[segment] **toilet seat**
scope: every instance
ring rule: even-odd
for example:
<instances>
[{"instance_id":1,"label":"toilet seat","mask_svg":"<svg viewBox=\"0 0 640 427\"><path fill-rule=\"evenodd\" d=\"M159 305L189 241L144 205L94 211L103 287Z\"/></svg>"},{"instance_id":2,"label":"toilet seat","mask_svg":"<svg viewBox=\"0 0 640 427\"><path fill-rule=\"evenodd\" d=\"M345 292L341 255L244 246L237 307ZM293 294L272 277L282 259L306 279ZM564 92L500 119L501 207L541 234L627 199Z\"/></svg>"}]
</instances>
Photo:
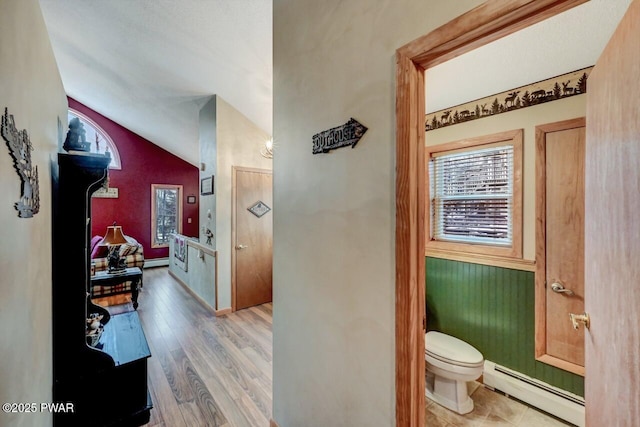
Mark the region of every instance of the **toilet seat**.
<instances>
[{"instance_id":1,"label":"toilet seat","mask_svg":"<svg viewBox=\"0 0 640 427\"><path fill-rule=\"evenodd\" d=\"M429 331L425 337L425 354L434 359L450 364L462 367L476 368L482 366L484 361L483 355L479 351L469 344L454 337L435 331Z\"/></svg>"}]
</instances>

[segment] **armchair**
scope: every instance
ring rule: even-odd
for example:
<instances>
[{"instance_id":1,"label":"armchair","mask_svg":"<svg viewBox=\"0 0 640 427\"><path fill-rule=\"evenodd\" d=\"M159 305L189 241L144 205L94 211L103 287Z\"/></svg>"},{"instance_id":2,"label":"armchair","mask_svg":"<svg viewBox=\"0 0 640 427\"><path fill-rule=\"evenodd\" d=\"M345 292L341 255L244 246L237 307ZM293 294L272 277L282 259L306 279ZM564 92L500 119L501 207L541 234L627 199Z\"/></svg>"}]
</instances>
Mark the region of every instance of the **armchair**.
<instances>
[{"instance_id":1,"label":"armchair","mask_svg":"<svg viewBox=\"0 0 640 427\"><path fill-rule=\"evenodd\" d=\"M127 267L138 267L142 269L144 265L144 259L143 246L133 238L125 235L127 243L120 246L120 256L124 258ZM98 244L104 237L97 235L92 238L90 243L91 255L91 261L95 266L95 272L108 270L108 248ZM127 281L119 285L106 287L98 286L91 287L91 297L101 297L114 294L126 292L131 292L131 282ZM142 279L139 286L142 287Z\"/></svg>"}]
</instances>

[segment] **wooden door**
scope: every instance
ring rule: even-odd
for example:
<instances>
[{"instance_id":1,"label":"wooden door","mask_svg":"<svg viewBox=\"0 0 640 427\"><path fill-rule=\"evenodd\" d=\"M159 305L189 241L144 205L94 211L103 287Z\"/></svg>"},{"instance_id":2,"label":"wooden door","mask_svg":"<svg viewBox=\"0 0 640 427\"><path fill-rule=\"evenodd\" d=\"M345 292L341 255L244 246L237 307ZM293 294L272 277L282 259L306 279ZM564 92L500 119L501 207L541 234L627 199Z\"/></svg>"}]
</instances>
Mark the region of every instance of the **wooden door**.
<instances>
[{"instance_id":1,"label":"wooden door","mask_svg":"<svg viewBox=\"0 0 640 427\"><path fill-rule=\"evenodd\" d=\"M584 313L584 174L585 152L585 119L581 118L544 125L536 127L536 169L537 183L536 214L537 218L536 243L536 358L541 361L584 376L584 333L574 330L569 319L569 313Z\"/></svg>"},{"instance_id":2,"label":"wooden door","mask_svg":"<svg viewBox=\"0 0 640 427\"><path fill-rule=\"evenodd\" d=\"M586 420L587 426L637 426L640 418L640 84L638 80L640 73L640 0L634 0L598 61L588 81L586 158L585 173L585 289L586 309L591 321L590 330L586 332L586 375L585 380Z\"/></svg>"},{"instance_id":3,"label":"wooden door","mask_svg":"<svg viewBox=\"0 0 640 427\"><path fill-rule=\"evenodd\" d=\"M234 311L272 301L272 219L273 215L272 180L272 171L243 168L234 168L234 229L232 240L234 257L232 261L233 271L233 299L232 304Z\"/></svg>"}]
</instances>

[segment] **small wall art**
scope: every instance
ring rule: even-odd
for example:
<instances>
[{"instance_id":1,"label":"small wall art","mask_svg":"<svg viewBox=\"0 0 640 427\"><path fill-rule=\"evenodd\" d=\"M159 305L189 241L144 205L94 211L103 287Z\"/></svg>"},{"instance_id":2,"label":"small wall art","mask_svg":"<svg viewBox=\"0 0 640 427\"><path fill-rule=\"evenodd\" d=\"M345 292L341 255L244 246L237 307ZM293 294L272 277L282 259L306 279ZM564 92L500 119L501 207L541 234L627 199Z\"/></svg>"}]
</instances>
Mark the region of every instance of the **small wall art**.
<instances>
[{"instance_id":1,"label":"small wall art","mask_svg":"<svg viewBox=\"0 0 640 427\"><path fill-rule=\"evenodd\" d=\"M191 195L187 196L187 203L190 204L195 204L196 202L196 196L194 195Z\"/></svg>"},{"instance_id":2,"label":"small wall art","mask_svg":"<svg viewBox=\"0 0 640 427\"><path fill-rule=\"evenodd\" d=\"M203 195L209 195L214 194L214 178L215 177L211 176L210 177L202 178L201 181L200 194Z\"/></svg>"},{"instance_id":3,"label":"small wall art","mask_svg":"<svg viewBox=\"0 0 640 427\"><path fill-rule=\"evenodd\" d=\"M272 209L262 201L258 201L248 208L246 209L249 211L254 215L259 218L267 213Z\"/></svg>"},{"instance_id":4,"label":"small wall art","mask_svg":"<svg viewBox=\"0 0 640 427\"><path fill-rule=\"evenodd\" d=\"M1 128L0 133L6 142L10 154L13 159L14 166L21 180L21 199L14 205L18 212L18 216L22 218L28 218L32 217L39 212L39 183L37 166L33 165L31 157L32 145L26 129L18 131L15 125L14 116L8 114L8 108L5 108L5 112L2 118Z\"/></svg>"}]
</instances>

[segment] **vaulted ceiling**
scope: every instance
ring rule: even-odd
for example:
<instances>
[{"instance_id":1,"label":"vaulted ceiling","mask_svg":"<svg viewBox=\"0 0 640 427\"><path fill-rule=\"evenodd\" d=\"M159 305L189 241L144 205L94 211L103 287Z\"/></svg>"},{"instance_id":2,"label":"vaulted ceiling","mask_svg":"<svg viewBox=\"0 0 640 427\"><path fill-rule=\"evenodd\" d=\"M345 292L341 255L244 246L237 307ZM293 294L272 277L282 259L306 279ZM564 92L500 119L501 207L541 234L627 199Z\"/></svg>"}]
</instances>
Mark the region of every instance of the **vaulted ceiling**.
<instances>
[{"instance_id":1,"label":"vaulted ceiling","mask_svg":"<svg viewBox=\"0 0 640 427\"><path fill-rule=\"evenodd\" d=\"M199 163L198 111L211 95L219 95L267 133L272 134L272 0L39 0L67 95L195 165ZM427 71L427 111L433 111L593 65L631 0L592 0L565 13L492 44Z\"/></svg>"},{"instance_id":2,"label":"vaulted ceiling","mask_svg":"<svg viewBox=\"0 0 640 427\"><path fill-rule=\"evenodd\" d=\"M195 165L199 163L198 134L198 111L211 95L219 95L267 133L271 135L272 118L272 0L40 0L41 8L67 95Z\"/></svg>"}]
</instances>

